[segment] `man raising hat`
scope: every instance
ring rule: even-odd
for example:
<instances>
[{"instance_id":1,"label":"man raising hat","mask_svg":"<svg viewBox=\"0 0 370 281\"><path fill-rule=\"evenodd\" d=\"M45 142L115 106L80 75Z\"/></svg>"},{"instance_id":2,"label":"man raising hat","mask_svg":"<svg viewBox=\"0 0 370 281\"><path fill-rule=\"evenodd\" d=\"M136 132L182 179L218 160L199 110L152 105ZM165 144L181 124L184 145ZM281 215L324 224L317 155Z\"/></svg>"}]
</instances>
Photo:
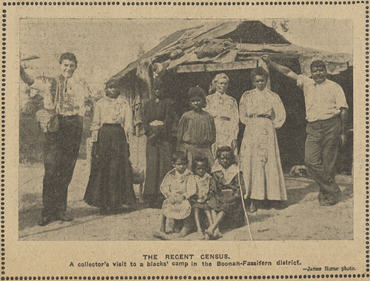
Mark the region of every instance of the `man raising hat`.
<instances>
[{"instance_id":1,"label":"man raising hat","mask_svg":"<svg viewBox=\"0 0 370 281\"><path fill-rule=\"evenodd\" d=\"M38 112L37 116L44 134L44 165L45 171L43 181L43 208L40 223L41 227L55 220L68 221L74 219L66 214L67 202L67 193L68 187L71 181L79 150L81 140L83 124L83 118L90 93L90 90L85 82L75 77L74 73L77 67L77 61L76 56L72 53L63 53L59 59L61 73L58 77L51 79L50 85L46 86L44 80L30 77L21 66L20 71L21 79L32 88L40 90L43 97L44 109Z\"/></svg>"}]
</instances>

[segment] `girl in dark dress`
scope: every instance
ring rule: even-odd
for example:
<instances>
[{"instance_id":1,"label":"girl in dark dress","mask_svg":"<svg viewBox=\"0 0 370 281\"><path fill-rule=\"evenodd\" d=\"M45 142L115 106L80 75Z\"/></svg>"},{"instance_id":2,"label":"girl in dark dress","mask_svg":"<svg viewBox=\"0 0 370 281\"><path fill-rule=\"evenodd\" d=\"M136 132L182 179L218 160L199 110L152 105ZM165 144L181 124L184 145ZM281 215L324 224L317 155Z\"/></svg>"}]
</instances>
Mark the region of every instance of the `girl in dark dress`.
<instances>
[{"instance_id":1,"label":"girl in dark dress","mask_svg":"<svg viewBox=\"0 0 370 281\"><path fill-rule=\"evenodd\" d=\"M177 146L179 151L183 151L186 153L189 163L189 170L195 156L199 156L206 157L210 166L212 166L214 162L214 158L211 151L211 147L216 139L216 131L213 117L207 112L203 110L206 102L205 95L205 91L198 86L189 89L188 93L191 110L183 114L179 122L177 134Z\"/></svg>"},{"instance_id":2,"label":"girl in dark dress","mask_svg":"<svg viewBox=\"0 0 370 281\"><path fill-rule=\"evenodd\" d=\"M84 201L88 204L100 208L101 214L109 214L117 212L125 205L133 208L136 201L133 189L132 176L132 169L129 160L129 146L127 140L132 131L132 113L128 103L123 97L119 97L119 90L112 85L107 84L105 89L106 95L97 102L95 106L94 115L91 127L93 140L91 170L89 180L85 194Z\"/></svg>"}]
</instances>

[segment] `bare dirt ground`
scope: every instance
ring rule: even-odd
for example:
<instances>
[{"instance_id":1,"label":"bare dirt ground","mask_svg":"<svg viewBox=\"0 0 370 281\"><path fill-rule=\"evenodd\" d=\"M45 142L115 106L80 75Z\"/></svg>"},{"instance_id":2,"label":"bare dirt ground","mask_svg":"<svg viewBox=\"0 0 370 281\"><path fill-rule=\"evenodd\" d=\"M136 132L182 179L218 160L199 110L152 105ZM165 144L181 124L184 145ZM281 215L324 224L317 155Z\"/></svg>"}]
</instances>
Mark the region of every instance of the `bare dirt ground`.
<instances>
[{"instance_id":1,"label":"bare dirt ground","mask_svg":"<svg viewBox=\"0 0 370 281\"><path fill-rule=\"evenodd\" d=\"M73 241L110 240L114 241L125 240L157 240L152 234L159 229L160 210L151 208L109 216L100 216L98 209L89 206L82 200L85 190L89 174L88 160L78 160L73 179L69 187L68 200L68 211L75 219L71 222L54 222L46 226L42 227L37 224L42 206L41 196L42 186L43 168L42 164L26 165L21 165L19 173L19 240L46 240L52 241L63 240ZM319 206L317 199L318 188L312 180L307 178L293 178L286 175L286 183L288 191L288 199L287 206L282 210L270 209L259 209L257 213L249 216L251 232L254 240L353 240L353 189L351 177L339 175L336 179L343 192L343 197L341 202L334 206L326 207ZM220 240L250 240L247 225L239 228L225 230ZM196 240L201 239L195 232L182 239L187 240Z\"/></svg>"}]
</instances>

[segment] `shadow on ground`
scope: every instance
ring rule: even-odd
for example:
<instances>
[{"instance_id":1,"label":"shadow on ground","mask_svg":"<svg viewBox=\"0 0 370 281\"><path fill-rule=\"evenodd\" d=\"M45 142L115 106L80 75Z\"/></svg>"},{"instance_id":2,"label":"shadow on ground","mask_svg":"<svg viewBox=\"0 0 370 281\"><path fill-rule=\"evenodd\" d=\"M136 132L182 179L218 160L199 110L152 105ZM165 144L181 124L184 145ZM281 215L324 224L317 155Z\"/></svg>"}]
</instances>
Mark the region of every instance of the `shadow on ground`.
<instances>
[{"instance_id":1,"label":"shadow on ground","mask_svg":"<svg viewBox=\"0 0 370 281\"><path fill-rule=\"evenodd\" d=\"M33 197L39 199L39 196L32 194L26 194L22 196L22 201L24 205L28 206L27 208L23 208L19 210L19 231L32 227L37 226L40 220L42 208L42 202L34 203L30 206L29 201L34 202ZM82 201L75 201L70 203L71 207L69 207L68 213L76 220L82 219L86 217L97 216L102 217L99 214L99 209L87 205ZM81 205L86 205L79 207L75 207L76 204Z\"/></svg>"},{"instance_id":2,"label":"shadow on ground","mask_svg":"<svg viewBox=\"0 0 370 281\"><path fill-rule=\"evenodd\" d=\"M336 226L352 222L353 198L352 178L339 177L337 181L342 191L342 203L335 206L325 209L318 206L317 197L319 188L311 179L286 177L288 199L281 212L273 206L269 212L263 206L260 211L254 214L248 214L249 223L252 228L253 235L262 240L275 240L279 237L286 239L351 239L351 230L344 232ZM68 213L75 217L73 222L54 222L44 228L38 225L42 208L42 197L38 190L32 193L25 189L26 193L21 195L19 208L19 232L21 240L66 240L75 238L90 240L155 240L150 233L159 229L160 215L160 209L140 209L131 213L126 212L110 217L99 215L99 209L87 205L81 198L82 191L69 194L72 200L68 202ZM241 224L230 218L222 229L224 236L223 240L249 240L247 223ZM306 222L307 228L293 226L299 224L302 218L307 216L307 212L313 212L316 217L320 217L319 221ZM195 232L182 240L199 240ZM288 224L292 219L294 223L288 228L293 231L287 231L283 226ZM242 213L234 217L243 218L244 214ZM337 212L342 212L339 219ZM331 232L326 234L329 228Z\"/></svg>"},{"instance_id":3,"label":"shadow on ground","mask_svg":"<svg viewBox=\"0 0 370 281\"><path fill-rule=\"evenodd\" d=\"M319 192L319 188L317 184L311 181L307 182L309 183L303 188L295 188L287 189L287 195L288 199L284 207L285 208L289 207L289 206L297 204L305 199L309 201L313 200L317 200L317 197ZM341 188L342 194L341 201L345 201L348 199L353 197L353 184L345 183L338 182ZM306 196L312 193L316 194L311 198L307 199Z\"/></svg>"}]
</instances>

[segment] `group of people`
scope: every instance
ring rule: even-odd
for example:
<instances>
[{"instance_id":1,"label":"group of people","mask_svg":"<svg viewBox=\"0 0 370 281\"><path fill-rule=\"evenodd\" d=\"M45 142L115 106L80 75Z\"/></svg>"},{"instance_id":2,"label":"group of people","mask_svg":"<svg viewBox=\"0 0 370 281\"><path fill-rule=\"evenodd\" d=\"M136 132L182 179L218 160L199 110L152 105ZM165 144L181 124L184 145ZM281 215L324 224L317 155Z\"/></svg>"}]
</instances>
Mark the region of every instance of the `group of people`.
<instances>
[{"instance_id":1,"label":"group of people","mask_svg":"<svg viewBox=\"0 0 370 281\"><path fill-rule=\"evenodd\" d=\"M172 156L173 169L166 174L160 187L161 192L165 198L162 205L162 213L161 224L159 232L155 232L154 236L163 239L171 239L175 237L183 237L190 233L194 224L198 233L203 239L212 239L222 237L218 226L226 216L233 221L234 225L239 224L243 221L243 212L242 205L244 201L245 190L242 176L234 159L234 154L231 147L224 146L217 149L216 164L210 169L207 157L199 155L194 157L190 166L185 151L180 151L174 152Z\"/></svg>"},{"instance_id":2,"label":"group of people","mask_svg":"<svg viewBox=\"0 0 370 281\"><path fill-rule=\"evenodd\" d=\"M227 217L241 222L245 211L256 213L259 201L282 202L288 199L280 159L278 143L275 130L284 124L286 116L285 108L279 96L267 88L268 72L260 67L251 71L252 90L244 92L239 103L227 93L229 78L225 73L217 74L212 81L208 94L199 86L191 87L187 94L190 110L184 113L177 125L176 149L171 143L172 104L163 95L161 89L155 89L150 100L144 106L144 127L147 138L146 151L146 176L143 193L144 206L162 208L161 230L155 234L161 238L168 238L168 231L183 236L189 234L192 223L206 239L220 237L219 225ZM45 162L45 172L43 184L43 208L40 225L45 225L55 220L72 220L66 213L67 189L72 177L81 139L82 120L89 93L87 85L73 78L78 61L73 53L63 53L60 58L62 73L44 96L44 109L37 114L46 139L44 146ZM89 204L100 208L101 214L112 214L123 207L135 208L136 200L133 188L133 176L129 156L129 142L133 133L132 120L132 111L127 101L121 96L117 85L107 83L105 89L106 95L95 103L93 120L91 127L93 141L91 171L84 199ZM319 202L324 206L336 204L340 199L340 190L335 181L335 164L339 148L345 141L348 107L342 87L326 78L327 74L325 62L318 60L311 63L311 77L296 74L288 68L271 61L268 56L262 56L268 67L272 68L297 81L297 86L302 88L305 97L307 128L307 137L305 147L305 163L311 176L320 187ZM31 78L21 66L21 78L31 87L40 88L36 79ZM239 153L237 145L239 122L245 125L244 134Z\"/></svg>"},{"instance_id":3,"label":"group of people","mask_svg":"<svg viewBox=\"0 0 370 281\"><path fill-rule=\"evenodd\" d=\"M218 148L227 146L231 148L234 154L239 160L239 165L246 183L246 197L250 199L247 207L249 212L257 211L255 200L266 200L283 201L287 199L275 130L283 125L285 120L285 109L278 95L267 89L268 73L262 68L256 68L251 73L252 79L255 89L245 92L241 98L239 106L235 98L227 94L229 82L229 77L224 73L217 74L212 81L209 95L200 87L193 87L189 89L187 96L191 110L184 113L177 124L176 150L185 152L190 166L195 155L201 155L206 158L210 167L214 164ZM171 145L168 137L171 119L170 108L170 103L158 94L144 109L144 122L148 138L147 151L147 166L146 181L144 189L144 199L152 206L158 206L162 200L158 187L165 174L170 168L170 151ZM243 141L238 156L237 139L239 131L239 121L246 125ZM160 137L160 142L151 141ZM155 111L155 106L163 109Z\"/></svg>"}]
</instances>

